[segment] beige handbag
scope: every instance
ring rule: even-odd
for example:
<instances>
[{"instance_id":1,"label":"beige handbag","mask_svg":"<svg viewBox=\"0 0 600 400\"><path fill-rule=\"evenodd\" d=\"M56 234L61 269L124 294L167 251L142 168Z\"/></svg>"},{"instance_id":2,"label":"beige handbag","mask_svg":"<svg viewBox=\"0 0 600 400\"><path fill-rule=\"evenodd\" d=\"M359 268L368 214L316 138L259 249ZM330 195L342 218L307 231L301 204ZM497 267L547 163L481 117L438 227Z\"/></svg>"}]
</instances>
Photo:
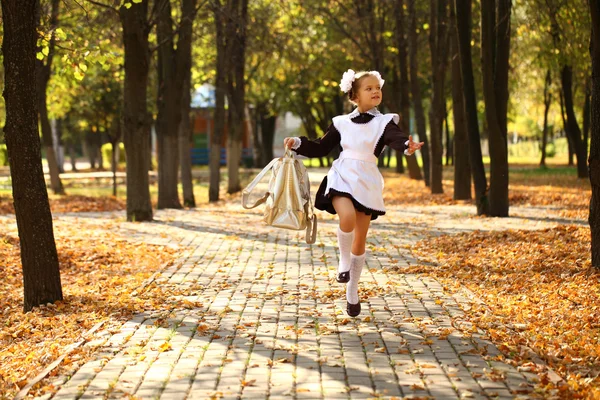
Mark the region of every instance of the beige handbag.
<instances>
[{"instance_id":1,"label":"beige handbag","mask_svg":"<svg viewBox=\"0 0 600 400\"><path fill-rule=\"evenodd\" d=\"M273 159L255 178L244 190L242 196L242 206L247 209L251 209L265 203L264 222L269 226L295 230L306 230L306 243L311 244L315 242L316 238L317 221L310 195L310 184L307 171L302 162L296 159L291 151L287 150L283 157ZM271 169L273 170L269 183L269 190L251 206L247 204L251 193L256 186Z\"/></svg>"}]
</instances>

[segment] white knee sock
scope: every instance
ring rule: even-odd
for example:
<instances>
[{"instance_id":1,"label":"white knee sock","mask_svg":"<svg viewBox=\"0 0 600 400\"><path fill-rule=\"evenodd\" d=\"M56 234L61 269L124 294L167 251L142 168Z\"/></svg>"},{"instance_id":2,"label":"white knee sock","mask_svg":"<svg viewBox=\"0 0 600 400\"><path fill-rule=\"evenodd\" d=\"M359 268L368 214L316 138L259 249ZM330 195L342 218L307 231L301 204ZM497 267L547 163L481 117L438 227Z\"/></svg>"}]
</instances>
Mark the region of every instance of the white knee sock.
<instances>
[{"instance_id":1,"label":"white knee sock","mask_svg":"<svg viewBox=\"0 0 600 400\"><path fill-rule=\"evenodd\" d=\"M354 231L348 232L344 232L338 227L337 233L338 243L340 254L340 258L338 268L338 273L345 272L350 270L350 259L352 243L354 238Z\"/></svg>"},{"instance_id":2,"label":"white knee sock","mask_svg":"<svg viewBox=\"0 0 600 400\"><path fill-rule=\"evenodd\" d=\"M359 303L358 290L358 284L363 267L365 263L366 256L366 252L358 256L351 253L351 262L350 279L346 287L346 293L347 301L351 304L355 304Z\"/></svg>"}]
</instances>

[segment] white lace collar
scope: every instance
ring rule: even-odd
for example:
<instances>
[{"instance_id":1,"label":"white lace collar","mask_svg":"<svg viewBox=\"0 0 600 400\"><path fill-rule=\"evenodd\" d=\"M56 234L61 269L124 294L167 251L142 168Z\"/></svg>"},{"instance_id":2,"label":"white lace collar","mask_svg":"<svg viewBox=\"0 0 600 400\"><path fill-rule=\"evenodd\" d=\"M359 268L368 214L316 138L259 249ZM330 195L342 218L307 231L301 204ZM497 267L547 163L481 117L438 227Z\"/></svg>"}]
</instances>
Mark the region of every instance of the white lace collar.
<instances>
[{"instance_id":1,"label":"white lace collar","mask_svg":"<svg viewBox=\"0 0 600 400\"><path fill-rule=\"evenodd\" d=\"M371 115L375 117L383 114L375 107L373 107L373 108L367 111L366 113ZM358 110L358 108L356 108L348 115L350 119L360 115L361 114Z\"/></svg>"}]
</instances>

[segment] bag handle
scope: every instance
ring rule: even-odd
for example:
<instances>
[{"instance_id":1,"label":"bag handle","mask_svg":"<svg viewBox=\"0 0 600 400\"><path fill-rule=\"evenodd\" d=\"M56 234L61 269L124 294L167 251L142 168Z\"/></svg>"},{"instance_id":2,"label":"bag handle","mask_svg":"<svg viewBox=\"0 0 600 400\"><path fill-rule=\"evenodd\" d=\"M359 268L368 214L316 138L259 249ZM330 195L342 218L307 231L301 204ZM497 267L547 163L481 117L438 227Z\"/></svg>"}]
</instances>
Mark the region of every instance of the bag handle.
<instances>
[{"instance_id":1,"label":"bag handle","mask_svg":"<svg viewBox=\"0 0 600 400\"><path fill-rule=\"evenodd\" d=\"M264 203L268 198L271 193L267 191L263 196L263 197L256 201L252 206L248 206L248 200L250 195L252 191L258 183L264 176L268 171L272 169L274 165L280 158L275 158L264 168L243 191L242 196L242 204L243 208L247 209L251 209L256 207Z\"/></svg>"}]
</instances>

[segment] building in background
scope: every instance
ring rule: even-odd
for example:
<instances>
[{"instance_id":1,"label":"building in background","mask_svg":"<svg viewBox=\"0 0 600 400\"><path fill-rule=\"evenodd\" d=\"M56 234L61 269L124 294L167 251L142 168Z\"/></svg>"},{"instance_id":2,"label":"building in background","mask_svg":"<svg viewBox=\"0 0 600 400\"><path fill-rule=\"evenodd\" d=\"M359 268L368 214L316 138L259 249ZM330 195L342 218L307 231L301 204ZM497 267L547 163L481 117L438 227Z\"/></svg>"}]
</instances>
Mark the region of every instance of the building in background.
<instances>
[{"instance_id":1,"label":"building in background","mask_svg":"<svg viewBox=\"0 0 600 400\"><path fill-rule=\"evenodd\" d=\"M191 110L191 120L193 135L193 141L191 150L192 154L192 165L208 165L209 161L210 146L212 142L214 133L215 86L205 83L195 90L192 95ZM252 147L249 121L245 121L242 139L242 165L248 166L252 164ZM226 165L226 148L228 128L226 117L225 127L221 143L221 165Z\"/></svg>"}]
</instances>

